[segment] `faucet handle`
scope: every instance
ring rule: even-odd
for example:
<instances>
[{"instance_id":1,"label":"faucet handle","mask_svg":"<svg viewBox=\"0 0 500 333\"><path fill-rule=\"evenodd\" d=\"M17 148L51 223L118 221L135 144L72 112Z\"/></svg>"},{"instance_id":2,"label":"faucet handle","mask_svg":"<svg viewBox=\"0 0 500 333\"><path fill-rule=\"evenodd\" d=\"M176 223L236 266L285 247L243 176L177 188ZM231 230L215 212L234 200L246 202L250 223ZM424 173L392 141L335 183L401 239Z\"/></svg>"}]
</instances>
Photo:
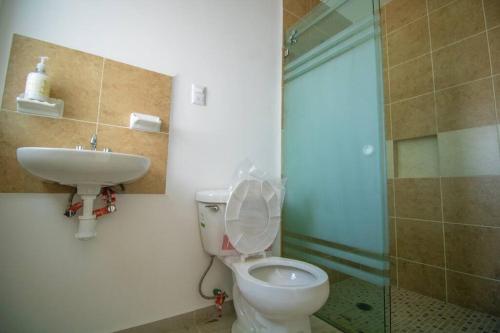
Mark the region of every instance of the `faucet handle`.
<instances>
[{"instance_id":1,"label":"faucet handle","mask_svg":"<svg viewBox=\"0 0 500 333\"><path fill-rule=\"evenodd\" d=\"M90 140L90 143L93 150L95 150L97 145L97 135L95 134L94 133Z\"/></svg>"}]
</instances>

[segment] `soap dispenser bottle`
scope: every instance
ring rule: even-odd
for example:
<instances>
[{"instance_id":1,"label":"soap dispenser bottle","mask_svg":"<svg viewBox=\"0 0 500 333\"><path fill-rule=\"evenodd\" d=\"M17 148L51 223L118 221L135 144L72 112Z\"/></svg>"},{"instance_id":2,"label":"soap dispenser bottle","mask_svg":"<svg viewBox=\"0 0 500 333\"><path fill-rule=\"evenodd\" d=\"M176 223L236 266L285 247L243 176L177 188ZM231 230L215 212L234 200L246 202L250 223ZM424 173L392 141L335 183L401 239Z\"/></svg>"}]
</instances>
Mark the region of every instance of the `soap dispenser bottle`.
<instances>
[{"instance_id":1,"label":"soap dispenser bottle","mask_svg":"<svg viewBox=\"0 0 500 333\"><path fill-rule=\"evenodd\" d=\"M45 56L41 56L39 62L36 67L36 71L28 74L26 84L24 96L25 98L45 102L48 100L50 92L50 84L48 76L45 71L45 64L48 59L49 58Z\"/></svg>"}]
</instances>

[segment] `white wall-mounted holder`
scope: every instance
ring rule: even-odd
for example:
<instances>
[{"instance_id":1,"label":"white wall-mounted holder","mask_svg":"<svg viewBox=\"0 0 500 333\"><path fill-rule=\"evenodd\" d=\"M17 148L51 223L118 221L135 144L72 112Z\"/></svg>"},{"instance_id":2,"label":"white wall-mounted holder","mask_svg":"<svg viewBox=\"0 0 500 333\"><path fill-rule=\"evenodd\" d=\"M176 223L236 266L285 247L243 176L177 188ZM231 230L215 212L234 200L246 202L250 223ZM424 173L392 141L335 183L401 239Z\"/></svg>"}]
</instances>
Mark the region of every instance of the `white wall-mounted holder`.
<instances>
[{"instance_id":1,"label":"white wall-mounted holder","mask_svg":"<svg viewBox=\"0 0 500 333\"><path fill-rule=\"evenodd\" d=\"M158 116L154 116L146 114L138 113L130 113L130 121L129 128L142 131L153 132L160 132L161 124L161 120Z\"/></svg>"},{"instance_id":2,"label":"white wall-mounted holder","mask_svg":"<svg viewBox=\"0 0 500 333\"><path fill-rule=\"evenodd\" d=\"M24 94L22 94L17 97L17 111L23 113L36 115L55 118L61 118L63 114L64 106L64 101L59 99L49 98L47 102L43 102L35 100L28 99L24 97Z\"/></svg>"}]
</instances>

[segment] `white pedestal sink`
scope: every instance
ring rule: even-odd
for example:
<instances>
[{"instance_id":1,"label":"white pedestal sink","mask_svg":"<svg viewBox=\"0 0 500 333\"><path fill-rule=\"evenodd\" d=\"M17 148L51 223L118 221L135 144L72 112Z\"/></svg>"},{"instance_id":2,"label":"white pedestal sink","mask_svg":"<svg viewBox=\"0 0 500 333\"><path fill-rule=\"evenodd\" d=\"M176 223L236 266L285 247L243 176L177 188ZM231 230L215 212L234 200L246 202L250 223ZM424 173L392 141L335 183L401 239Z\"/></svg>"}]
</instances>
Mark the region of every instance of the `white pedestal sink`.
<instances>
[{"instance_id":1,"label":"white pedestal sink","mask_svg":"<svg viewBox=\"0 0 500 333\"><path fill-rule=\"evenodd\" d=\"M79 218L79 230L74 236L79 239L88 239L96 236L96 217L93 213L93 202L103 187L132 182L144 176L150 167L150 158L138 155L102 151L59 148L31 147L17 148L17 158L22 167L35 176L50 181L65 185L77 187L77 192L83 200L83 213Z\"/></svg>"}]
</instances>

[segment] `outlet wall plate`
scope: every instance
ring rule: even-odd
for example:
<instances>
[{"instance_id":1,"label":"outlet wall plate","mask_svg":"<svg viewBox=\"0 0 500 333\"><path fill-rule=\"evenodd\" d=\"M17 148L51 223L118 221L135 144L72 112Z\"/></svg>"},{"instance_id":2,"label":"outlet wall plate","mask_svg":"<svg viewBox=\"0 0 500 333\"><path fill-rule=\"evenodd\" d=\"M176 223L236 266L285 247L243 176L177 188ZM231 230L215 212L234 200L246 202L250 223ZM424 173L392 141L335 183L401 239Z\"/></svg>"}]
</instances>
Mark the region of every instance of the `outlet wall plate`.
<instances>
[{"instance_id":1,"label":"outlet wall plate","mask_svg":"<svg viewBox=\"0 0 500 333\"><path fill-rule=\"evenodd\" d=\"M206 104L206 87L200 85L192 84L191 95L191 104L203 106L207 105Z\"/></svg>"}]
</instances>

